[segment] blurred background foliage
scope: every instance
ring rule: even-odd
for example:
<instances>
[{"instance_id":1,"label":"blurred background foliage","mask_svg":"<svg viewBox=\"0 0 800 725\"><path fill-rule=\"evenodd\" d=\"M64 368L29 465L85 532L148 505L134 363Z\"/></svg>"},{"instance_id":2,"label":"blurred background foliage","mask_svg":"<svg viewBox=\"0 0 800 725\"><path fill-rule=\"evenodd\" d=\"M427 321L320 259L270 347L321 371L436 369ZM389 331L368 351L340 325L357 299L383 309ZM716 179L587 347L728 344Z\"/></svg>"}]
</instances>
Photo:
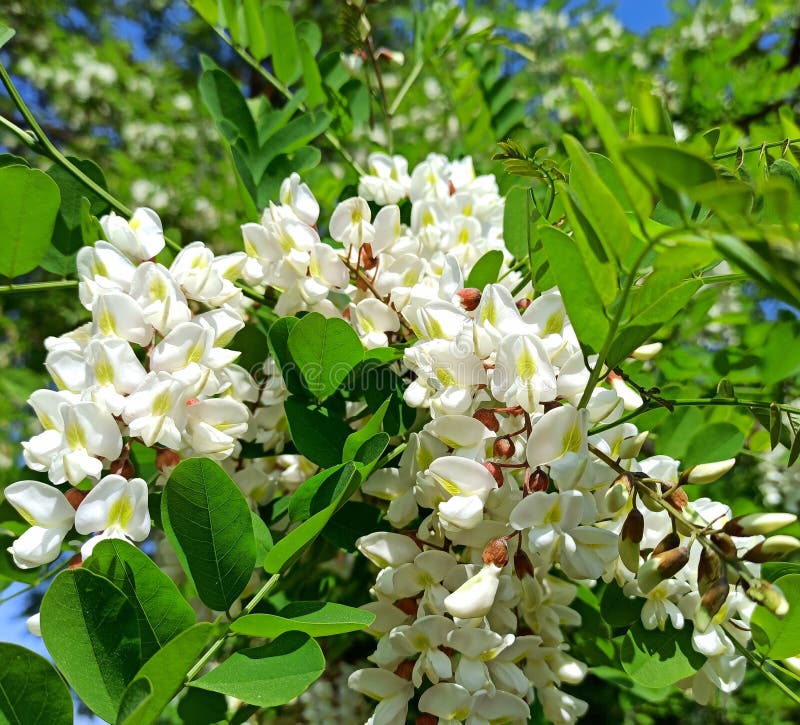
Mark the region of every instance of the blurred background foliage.
<instances>
[{"instance_id":1,"label":"blurred background foliage","mask_svg":"<svg viewBox=\"0 0 800 725\"><path fill-rule=\"evenodd\" d=\"M511 137L528 149L544 148L549 156L565 157L558 141L567 132L599 151L602 145L570 79L585 78L623 131L646 111L651 92L664 100L677 139L698 139L696 148L714 152L699 139L714 127L718 151L800 138L800 11L795 0L672 0L669 22L636 32L623 26L610 2L375 2L366 6L389 108L380 105L376 76L357 53L362 39L342 3L300 0L284 4L316 62L322 81L314 104L330 115L329 137L318 137L321 162L303 174L326 210L358 179L334 144L340 144L363 166L369 153L391 145L413 165L433 151L453 157L472 155L477 171L495 173L504 190L516 183L492 157L498 140ZM65 154L95 161L103 170L109 190L129 205L156 208L173 239L210 241L219 252L240 248L239 224L257 217L256 206L236 174L234 140L222 141L197 89L203 53L238 82L256 115L287 108L287 99L186 3L176 0L7 0L0 7L0 20L18 32L0 56L48 134ZM796 310L749 281L704 287L675 326L657 333L665 348L654 361L627 365L624 372L638 384L667 397L711 397L724 377L742 398L800 403L800 328ZM636 422L652 431L649 450L687 460L695 450L713 447L740 460L734 476L725 477L725 490L695 491L733 504L735 514L771 507L800 512L800 467L788 467L787 447L771 447L769 432L742 407L655 409ZM0 484L31 475L20 468L19 441L31 435L34 419L24 403L31 391L48 383L43 367L45 338L76 326L86 318L73 290L56 290L47 295L0 297ZM700 708L673 694L655 702L590 676L577 694L593 703L587 722L781 724L799 721L788 700L752 669L743 690L723 708ZM758 180L781 155L784 175L800 186L794 147L728 156L724 163ZM311 598L345 583L303 574ZM0 132L1 149L39 163L14 136ZM0 114L16 118L9 99L1 97ZM200 10L237 4L227 2L194 3ZM251 48L253 39L233 35L236 42ZM262 67L281 76L271 58ZM391 139L384 122L389 111Z\"/></svg>"}]
</instances>

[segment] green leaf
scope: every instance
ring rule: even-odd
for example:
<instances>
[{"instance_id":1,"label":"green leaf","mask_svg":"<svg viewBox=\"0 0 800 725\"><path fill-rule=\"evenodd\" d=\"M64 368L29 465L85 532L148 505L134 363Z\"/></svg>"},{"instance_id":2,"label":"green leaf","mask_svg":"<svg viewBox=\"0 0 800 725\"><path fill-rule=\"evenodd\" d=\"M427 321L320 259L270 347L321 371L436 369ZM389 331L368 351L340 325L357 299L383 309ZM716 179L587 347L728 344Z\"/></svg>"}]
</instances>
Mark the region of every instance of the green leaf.
<instances>
[{"instance_id":1,"label":"green leaf","mask_svg":"<svg viewBox=\"0 0 800 725\"><path fill-rule=\"evenodd\" d=\"M238 139L242 139L249 150L256 151L259 147L255 123L245 100L236 82L225 72L218 68L203 70L198 84L200 95L214 120L218 130L227 143L233 145Z\"/></svg>"},{"instance_id":2,"label":"green leaf","mask_svg":"<svg viewBox=\"0 0 800 725\"><path fill-rule=\"evenodd\" d=\"M782 429L781 410L780 406L775 403L770 404L769 422L770 444L770 448L774 450L780 441Z\"/></svg>"},{"instance_id":3,"label":"green leaf","mask_svg":"<svg viewBox=\"0 0 800 725\"><path fill-rule=\"evenodd\" d=\"M272 547L273 543L272 535L267 525L259 515L259 514L253 511L251 513L254 535L256 540L257 546L256 562L262 561Z\"/></svg>"},{"instance_id":4,"label":"green leaf","mask_svg":"<svg viewBox=\"0 0 800 725\"><path fill-rule=\"evenodd\" d=\"M153 685L151 679L142 677L136 680L129 685L124 694L121 702L117 716L117 725L137 725L141 722L143 723L147 721L144 715L148 708L150 699L153 692Z\"/></svg>"},{"instance_id":5,"label":"green leaf","mask_svg":"<svg viewBox=\"0 0 800 725\"><path fill-rule=\"evenodd\" d=\"M356 453L354 459L359 464L359 469L363 478L367 478L377 464L387 447L390 441L390 437L386 432L381 432L376 434L362 444Z\"/></svg>"},{"instance_id":6,"label":"green leaf","mask_svg":"<svg viewBox=\"0 0 800 725\"><path fill-rule=\"evenodd\" d=\"M364 356L363 346L352 326L339 317L329 319L318 313L312 312L303 317L291 330L288 340L288 348L294 362L298 366L300 374L309 390L321 401L325 399L335 392L356 364L362 361Z\"/></svg>"},{"instance_id":7,"label":"green leaf","mask_svg":"<svg viewBox=\"0 0 800 725\"><path fill-rule=\"evenodd\" d=\"M343 461L353 460L361 447L365 443L377 433L381 431L381 427L388 408L391 402L391 398L387 398L365 424L358 430L350 434L345 442L342 457Z\"/></svg>"},{"instance_id":8,"label":"green leaf","mask_svg":"<svg viewBox=\"0 0 800 725\"><path fill-rule=\"evenodd\" d=\"M231 630L239 634L270 639L289 631L303 632L313 637L329 636L360 630L372 624L376 616L371 612L331 602L318 602L293 602L287 605L276 615L259 613L242 616L232 623Z\"/></svg>"},{"instance_id":9,"label":"green leaf","mask_svg":"<svg viewBox=\"0 0 800 725\"><path fill-rule=\"evenodd\" d=\"M289 86L301 76L302 67L298 44L292 19L283 7L275 4L268 4L264 10L264 22L267 39L272 55L272 60L275 73L279 80Z\"/></svg>"},{"instance_id":10,"label":"green leaf","mask_svg":"<svg viewBox=\"0 0 800 725\"><path fill-rule=\"evenodd\" d=\"M347 487L355 473L355 467L352 463L342 464L320 471L306 481L292 494L288 510L291 521L304 521L331 504L334 499Z\"/></svg>"},{"instance_id":11,"label":"green leaf","mask_svg":"<svg viewBox=\"0 0 800 725\"><path fill-rule=\"evenodd\" d=\"M287 632L266 645L236 652L216 668L198 680L192 682L190 686L218 692L261 707L273 707L287 703L305 691L324 672L325 660L319 645L307 635L299 632Z\"/></svg>"},{"instance_id":12,"label":"green leaf","mask_svg":"<svg viewBox=\"0 0 800 725\"><path fill-rule=\"evenodd\" d=\"M391 530L388 522L383 519L383 513L381 509L360 501L348 501L332 516L322 533L323 538L339 548L349 552L356 552L356 541L361 537L373 532Z\"/></svg>"},{"instance_id":13,"label":"green leaf","mask_svg":"<svg viewBox=\"0 0 800 725\"><path fill-rule=\"evenodd\" d=\"M248 42L248 48L252 56L259 62L265 59L269 53L269 49L261 15L261 0L243 0L242 4L245 24L247 30Z\"/></svg>"},{"instance_id":14,"label":"green leaf","mask_svg":"<svg viewBox=\"0 0 800 725\"><path fill-rule=\"evenodd\" d=\"M108 579L124 593L135 610L140 632L143 660L147 660L177 634L194 624L195 618L193 609L180 593L171 579L143 552L128 542L118 539L109 539L98 544L84 564L84 568Z\"/></svg>"},{"instance_id":15,"label":"green leaf","mask_svg":"<svg viewBox=\"0 0 800 725\"><path fill-rule=\"evenodd\" d=\"M503 223L503 238L508 251L517 259L525 259L528 255L529 221L528 206L528 198L529 190L524 187L513 187L506 196Z\"/></svg>"},{"instance_id":16,"label":"green leaf","mask_svg":"<svg viewBox=\"0 0 800 725\"><path fill-rule=\"evenodd\" d=\"M284 317L275 321L270 327L268 334L268 343L270 352L280 368L286 386L290 393L307 398L308 392L303 383L298 370L292 359L288 346L289 335L294 327L300 320L295 317Z\"/></svg>"},{"instance_id":17,"label":"green leaf","mask_svg":"<svg viewBox=\"0 0 800 725\"><path fill-rule=\"evenodd\" d=\"M620 261L624 260L628 254L633 242L633 237L623 208L599 176L591 159L585 150L575 138L565 134L563 141L571 162L569 184L583 213L587 218L598 235L606 250Z\"/></svg>"},{"instance_id":18,"label":"green leaf","mask_svg":"<svg viewBox=\"0 0 800 725\"><path fill-rule=\"evenodd\" d=\"M0 168L0 235L4 249L0 257L0 274L12 279L31 271L42 261L50 243L60 203L60 194L57 184L42 171L21 166L13 165Z\"/></svg>"},{"instance_id":19,"label":"green leaf","mask_svg":"<svg viewBox=\"0 0 800 725\"><path fill-rule=\"evenodd\" d=\"M224 611L238 598L249 580L256 563L256 546L250 509L238 487L218 464L208 459L191 458L183 461L174 469L164 489L162 501L162 515L165 531L187 573L193 582L202 601L213 610Z\"/></svg>"},{"instance_id":20,"label":"green leaf","mask_svg":"<svg viewBox=\"0 0 800 725\"><path fill-rule=\"evenodd\" d=\"M715 181L717 177L713 166L703 158L678 146L673 142L666 141L659 143L650 141L627 145L622 152L623 158L647 178L658 180L671 189L685 189Z\"/></svg>"},{"instance_id":21,"label":"green leaf","mask_svg":"<svg viewBox=\"0 0 800 725\"><path fill-rule=\"evenodd\" d=\"M342 451L346 440L352 431L342 419L332 414L325 408L313 409L294 396L291 396L284 401L284 408L292 440L299 452L313 462L325 468L337 465L342 459Z\"/></svg>"},{"instance_id":22,"label":"green leaf","mask_svg":"<svg viewBox=\"0 0 800 725\"><path fill-rule=\"evenodd\" d=\"M73 703L67 686L53 666L44 657L16 644L1 642L0 647L0 722L16 725L35 725L42 722L48 725L70 725L73 721Z\"/></svg>"},{"instance_id":23,"label":"green leaf","mask_svg":"<svg viewBox=\"0 0 800 725\"><path fill-rule=\"evenodd\" d=\"M0 24L0 49L15 35L15 30L3 24Z\"/></svg>"},{"instance_id":24,"label":"green leaf","mask_svg":"<svg viewBox=\"0 0 800 725\"><path fill-rule=\"evenodd\" d=\"M465 282L465 287L483 290L486 285L496 283L503 261L503 253L499 250L490 250L479 258L472 269Z\"/></svg>"},{"instance_id":25,"label":"green leaf","mask_svg":"<svg viewBox=\"0 0 800 725\"><path fill-rule=\"evenodd\" d=\"M225 696L220 693L193 688L188 688L178 703L177 712L183 722L193 725L211 725L220 721L227 721L228 708Z\"/></svg>"},{"instance_id":26,"label":"green leaf","mask_svg":"<svg viewBox=\"0 0 800 725\"><path fill-rule=\"evenodd\" d=\"M321 74L312 49L305 38L298 37L298 45L301 58L304 86L307 93L306 99L309 107L313 108L326 101L326 97L323 85Z\"/></svg>"},{"instance_id":27,"label":"green leaf","mask_svg":"<svg viewBox=\"0 0 800 725\"><path fill-rule=\"evenodd\" d=\"M639 621L630 627L624 638L620 652L620 658L623 669L633 680L642 685L654 688L665 687L692 675L704 665L706 658L693 649L690 628L676 630L668 622L664 630L646 630Z\"/></svg>"},{"instance_id":28,"label":"green leaf","mask_svg":"<svg viewBox=\"0 0 800 725\"><path fill-rule=\"evenodd\" d=\"M200 658L215 631L213 624L202 622L194 625L179 634L147 661L138 672L124 694L118 720L119 725L149 725L157 720L162 711L182 688L188 672ZM146 697L141 698L143 681L151 683ZM129 715L127 719L122 717L123 711L135 708L135 718Z\"/></svg>"},{"instance_id":29,"label":"green leaf","mask_svg":"<svg viewBox=\"0 0 800 725\"><path fill-rule=\"evenodd\" d=\"M139 667L141 650L136 615L133 607L122 592L109 581L83 568L61 572L53 581L44 596L41 607L41 627L43 639L49 653L69 684L92 711L108 722L115 722L118 709L123 693Z\"/></svg>"},{"instance_id":30,"label":"green leaf","mask_svg":"<svg viewBox=\"0 0 800 725\"><path fill-rule=\"evenodd\" d=\"M263 564L264 569L270 574L274 574L291 565L302 553L306 546L316 539L331 518L341 506L359 487L361 480L360 473L355 469L353 475L348 483L347 487L340 491L330 505L315 514L275 544L268 554Z\"/></svg>"},{"instance_id":31,"label":"green leaf","mask_svg":"<svg viewBox=\"0 0 800 725\"><path fill-rule=\"evenodd\" d=\"M605 588L600 599L600 611L604 620L612 627L626 627L639 619L644 602L642 598L635 597L631 598L624 594L622 588L618 586L616 582L612 581Z\"/></svg>"},{"instance_id":32,"label":"green leaf","mask_svg":"<svg viewBox=\"0 0 800 725\"><path fill-rule=\"evenodd\" d=\"M562 232L552 227L541 228L540 234L546 254L562 295L567 312L579 339L597 351L601 348L609 329L609 323L604 311L605 307L600 294L596 288L590 262L583 258L574 240Z\"/></svg>"},{"instance_id":33,"label":"green leaf","mask_svg":"<svg viewBox=\"0 0 800 725\"><path fill-rule=\"evenodd\" d=\"M89 202L89 213L98 216L105 213L110 207L108 202L59 164L53 164L46 172L54 180L59 188L61 200L59 214L68 229L75 229L80 227L81 221L81 199L86 198ZM91 160L68 157L69 161L88 177L102 188L107 188L105 177L99 166Z\"/></svg>"},{"instance_id":34,"label":"green leaf","mask_svg":"<svg viewBox=\"0 0 800 725\"><path fill-rule=\"evenodd\" d=\"M682 459L682 463L684 467L723 460L733 457L741 451L745 440L745 434L734 424L727 422L715 422L704 426L691 437L686 452Z\"/></svg>"},{"instance_id":35,"label":"green leaf","mask_svg":"<svg viewBox=\"0 0 800 725\"><path fill-rule=\"evenodd\" d=\"M778 578L774 583L783 593L790 605L788 613L781 619L776 617L764 607L760 606L754 610L751 620L751 626L753 633L753 638L756 649L765 656L771 659L779 660L800 655L800 574L790 574Z\"/></svg>"}]
</instances>

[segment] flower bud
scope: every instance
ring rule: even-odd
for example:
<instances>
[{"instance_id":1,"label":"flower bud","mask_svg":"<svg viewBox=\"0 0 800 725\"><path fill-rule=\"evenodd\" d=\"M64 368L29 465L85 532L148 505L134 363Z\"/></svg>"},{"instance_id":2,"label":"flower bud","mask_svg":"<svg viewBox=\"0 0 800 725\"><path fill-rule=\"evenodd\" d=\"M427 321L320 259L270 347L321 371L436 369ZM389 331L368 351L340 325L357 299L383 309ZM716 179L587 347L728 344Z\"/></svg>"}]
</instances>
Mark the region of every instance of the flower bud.
<instances>
[{"instance_id":1,"label":"flower bud","mask_svg":"<svg viewBox=\"0 0 800 725\"><path fill-rule=\"evenodd\" d=\"M525 576L534 576L534 567L527 554L520 548L518 548L514 556L513 563L515 573L517 578L521 579Z\"/></svg>"},{"instance_id":2,"label":"flower bud","mask_svg":"<svg viewBox=\"0 0 800 725\"><path fill-rule=\"evenodd\" d=\"M493 448L494 456L499 458L508 459L512 457L515 451L514 444L507 438L499 438L495 440Z\"/></svg>"},{"instance_id":3,"label":"flower bud","mask_svg":"<svg viewBox=\"0 0 800 725\"><path fill-rule=\"evenodd\" d=\"M506 540L502 538L498 538L490 541L483 550L482 559L485 565L492 564L501 568L505 567L509 560L508 551L508 546Z\"/></svg>"},{"instance_id":4,"label":"flower bud","mask_svg":"<svg viewBox=\"0 0 800 725\"><path fill-rule=\"evenodd\" d=\"M166 448L158 451L156 458L156 469L162 472L168 471L177 466L180 461L180 456L176 451Z\"/></svg>"},{"instance_id":5,"label":"flower bud","mask_svg":"<svg viewBox=\"0 0 800 725\"><path fill-rule=\"evenodd\" d=\"M475 288L466 288L458 291L456 294L460 298L462 307L467 311L474 311L479 305L481 298L481 291Z\"/></svg>"},{"instance_id":6,"label":"flower bud","mask_svg":"<svg viewBox=\"0 0 800 725\"><path fill-rule=\"evenodd\" d=\"M758 563L763 563L779 559L800 548L800 540L794 537L785 535L777 535L769 538L747 551L742 558L747 561Z\"/></svg>"},{"instance_id":7,"label":"flower bud","mask_svg":"<svg viewBox=\"0 0 800 725\"><path fill-rule=\"evenodd\" d=\"M794 514L784 513L755 513L734 518L725 525L723 531L733 536L741 536L764 535L794 523L798 519Z\"/></svg>"},{"instance_id":8,"label":"flower bud","mask_svg":"<svg viewBox=\"0 0 800 725\"><path fill-rule=\"evenodd\" d=\"M415 664L413 660L405 660L401 661L393 673L397 675L402 678L410 681L412 677L413 669Z\"/></svg>"},{"instance_id":9,"label":"flower bud","mask_svg":"<svg viewBox=\"0 0 800 725\"><path fill-rule=\"evenodd\" d=\"M649 436L649 431L643 431L634 436L624 438L619 445L618 454L618 458L623 459L634 458L638 456L642 447Z\"/></svg>"},{"instance_id":10,"label":"flower bud","mask_svg":"<svg viewBox=\"0 0 800 725\"><path fill-rule=\"evenodd\" d=\"M499 487L502 487L504 483L504 479L503 472L501 467L491 462L484 462L483 465L489 472L493 476Z\"/></svg>"},{"instance_id":11,"label":"flower bud","mask_svg":"<svg viewBox=\"0 0 800 725\"><path fill-rule=\"evenodd\" d=\"M672 506L681 511L688 502L688 496L682 488L676 488L663 498L663 499L672 505Z\"/></svg>"},{"instance_id":12,"label":"flower bud","mask_svg":"<svg viewBox=\"0 0 800 725\"><path fill-rule=\"evenodd\" d=\"M29 632L33 635L41 638L40 613L38 612L33 615L27 618L26 623L27 628Z\"/></svg>"},{"instance_id":13,"label":"flower bud","mask_svg":"<svg viewBox=\"0 0 800 725\"><path fill-rule=\"evenodd\" d=\"M620 480L623 477L620 477L612 484L606 492L604 497L606 509L611 513L617 512L626 504L630 494L630 488L625 482Z\"/></svg>"},{"instance_id":14,"label":"flower bud","mask_svg":"<svg viewBox=\"0 0 800 725\"><path fill-rule=\"evenodd\" d=\"M135 470L133 465L127 456L116 460L110 464L110 473L120 475L127 479L133 478L135 475Z\"/></svg>"},{"instance_id":15,"label":"flower bud","mask_svg":"<svg viewBox=\"0 0 800 725\"><path fill-rule=\"evenodd\" d=\"M548 474L540 468L536 468L535 470L529 472L526 482L526 492L530 493L535 492L546 492L550 485L550 479Z\"/></svg>"},{"instance_id":16,"label":"flower bud","mask_svg":"<svg viewBox=\"0 0 800 725\"><path fill-rule=\"evenodd\" d=\"M76 488L71 488L65 493L65 497L73 509L77 510L80 504L87 495L89 493L80 490Z\"/></svg>"},{"instance_id":17,"label":"flower bud","mask_svg":"<svg viewBox=\"0 0 800 725\"><path fill-rule=\"evenodd\" d=\"M662 343L658 342L638 346L629 356L640 361L646 361L651 359L660 352L663 347Z\"/></svg>"},{"instance_id":18,"label":"flower bud","mask_svg":"<svg viewBox=\"0 0 800 725\"><path fill-rule=\"evenodd\" d=\"M779 618L783 618L789 610L789 604L783 592L776 586L765 580L757 580L746 589L747 596L753 601L763 606L769 611Z\"/></svg>"},{"instance_id":19,"label":"flower bud","mask_svg":"<svg viewBox=\"0 0 800 725\"><path fill-rule=\"evenodd\" d=\"M481 422L485 427L493 432L497 432L499 429L499 422L494 412L488 409L480 408L474 412L472 417Z\"/></svg>"},{"instance_id":20,"label":"flower bud","mask_svg":"<svg viewBox=\"0 0 800 725\"><path fill-rule=\"evenodd\" d=\"M713 584L725 576L725 567L721 559L712 549L704 547L701 553L700 560L698 566L698 588L701 595L706 593Z\"/></svg>"},{"instance_id":21,"label":"flower bud","mask_svg":"<svg viewBox=\"0 0 800 725\"><path fill-rule=\"evenodd\" d=\"M644 594L648 593L663 581L671 577L679 571L689 562L689 549L684 546L665 551L650 558L639 570L637 579L641 590Z\"/></svg>"},{"instance_id":22,"label":"flower bud","mask_svg":"<svg viewBox=\"0 0 800 725\"><path fill-rule=\"evenodd\" d=\"M676 533L672 532L664 537L654 548L652 552L653 557L665 552L677 548L680 544L680 538Z\"/></svg>"},{"instance_id":23,"label":"flower bud","mask_svg":"<svg viewBox=\"0 0 800 725\"><path fill-rule=\"evenodd\" d=\"M720 461L696 465L688 469L682 473L680 479L681 483L700 484L708 484L717 480L730 471L735 463L735 458Z\"/></svg>"},{"instance_id":24,"label":"flower bud","mask_svg":"<svg viewBox=\"0 0 800 725\"><path fill-rule=\"evenodd\" d=\"M695 626L701 632L705 632L715 616L723 606L727 598L730 591L730 587L727 580L724 577L717 580L705 591L695 612Z\"/></svg>"},{"instance_id":25,"label":"flower bud","mask_svg":"<svg viewBox=\"0 0 800 725\"><path fill-rule=\"evenodd\" d=\"M629 513L623 524L618 542L618 549L621 560L628 570L635 573L639 570L640 560L640 542L642 541L644 529L644 517L637 508L633 508Z\"/></svg>"},{"instance_id":26,"label":"flower bud","mask_svg":"<svg viewBox=\"0 0 800 725\"><path fill-rule=\"evenodd\" d=\"M419 606L417 599L411 597L408 597L397 600L393 605L407 615L416 617L418 612Z\"/></svg>"},{"instance_id":27,"label":"flower bud","mask_svg":"<svg viewBox=\"0 0 800 725\"><path fill-rule=\"evenodd\" d=\"M640 489L640 498L644 506L649 510L657 513L663 511L663 507L659 499L660 493L658 485L654 482L650 481L642 481L646 490Z\"/></svg>"},{"instance_id":28,"label":"flower bud","mask_svg":"<svg viewBox=\"0 0 800 725\"><path fill-rule=\"evenodd\" d=\"M427 713L423 713L418 715L415 721L415 725L438 725L440 719L434 715Z\"/></svg>"},{"instance_id":29,"label":"flower bud","mask_svg":"<svg viewBox=\"0 0 800 725\"><path fill-rule=\"evenodd\" d=\"M726 557L733 558L737 557L737 550L735 545L730 536L725 533L713 533L711 537L712 542L721 549Z\"/></svg>"},{"instance_id":30,"label":"flower bud","mask_svg":"<svg viewBox=\"0 0 800 725\"><path fill-rule=\"evenodd\" d=\"M70 559L66 567L71 570L74 569L81 568L83 564L83 559L80 553L75 553Z\"/></svg>"},{"instance_id":31,"label":"flower bud","mask_svg":"<svg viewBox=\"0 0 800 725\"><path fill-rule=\"evenodd\" d=\"M517 308L523 313L532 303L532 299L526 297L519 300L516 303Z\"/></svg>"}]
</instances>

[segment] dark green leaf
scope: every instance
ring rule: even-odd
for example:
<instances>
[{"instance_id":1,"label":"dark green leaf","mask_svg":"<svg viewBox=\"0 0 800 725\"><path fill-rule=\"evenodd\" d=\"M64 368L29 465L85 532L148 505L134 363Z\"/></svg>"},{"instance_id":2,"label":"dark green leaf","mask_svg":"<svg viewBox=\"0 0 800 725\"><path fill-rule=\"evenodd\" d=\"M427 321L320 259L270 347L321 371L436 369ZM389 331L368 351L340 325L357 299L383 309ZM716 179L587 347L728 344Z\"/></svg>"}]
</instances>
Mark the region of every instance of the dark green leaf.
<instances>
[{"instance_id":1,"label":"dark green leaf","mask_svg":"<svg viewBox=\"0 0 800 725\"><path fill-rule=\"evenodd\" d=\"M691 437L686 453L682 458L683 466L689 466L731 458L741 451L746 436L737 426L727 422L715 422L704 426Z\"/></svg>"},{"instance_id":2,"label":"dark green leaf","mask_svg":"<svg viewBox=\"0 0 800 725\"><path fill-rule=\"evenodd\" d=\"M507 193L504 210L503 231L504 243L511 254L517 259L525 259L528 255L529 224L528 201L529 189L522 187L515 187Z\"/></svg>"},{"instance_id":3,"label":"dark green leaf","mask_svg":"<svg viewBox=\"0 0 800 725\"><path fill-rule=\"evenodd\" d=\"M616 582L612 581L605 588L600 599L600 611L604 620L612 627L626 627L639 619L644 600L640 598L626 596Z\"/></svg>"},{"instance_id":4,"label":"dark green leaf","mask_svg":"<svg viewBox=\"0 0 800 725\"><path fill-rule=\"evenodd\" d=\"M780 406L775 403L770 404L770 421L769 425L770 441L770 446L772 450L780 443L782 427L781 412Z\"/></svg>"},{"instance_id":5,"label":"dark green leaf","mask_svg":"<svg viewBox=\"0 0 800 725\"><path fill-rule=\"evenodd\" d=\"M144 676L133 681L126 690L121 701L116 721L118 725L136 725L149 722L144 716L148 708L153 689L152 681Z\"/></svg>"},{"instance_id":6,"label":"dark green leaf","mask_svg":"<svg viewBox=\"0 0 800 725\"><path fill-rule=\"evenodd\" d=\"M42 600L41 611L41 628L44 641L49 653L69 684L92 711L108 722L115 722L119 705L125 689L139 668L141 652L137 621L135 611L123 593L109 581L83 568L63 572L54 579Z\"/></svg>"},{"instance_id":7,"label":"dark green leaf","mask_svg":"<svg viewBox=\"0 0 800 725\"><path fill-rule=\"evenodd\" d=\"M16 725L70 725L73 721L73 704L68 688L55 669L45 658L16 644L2 642L0 646L0 722Z\"/></svg>"},{"instance_id":8,"label":"dark green leaf","mask_svg":"<svg viewBox=\"0 0 800 725\"><path fill-rule=\"evenodd\" d=\"M277 615L257 613L243 616L234 621L230 627L233 632L250 636L271 639L285 632L292 631L303 632L313 637L330 636L360 630L372 624L375 618L374 613L332 602L292 602L284 607Z\"/></svg>"},{"instance_id":9,"label":"dark green leaf","mask_svg":"<svg viewBox=\"0 0 800 725\"><path fill-rule=\"evenodd\" d=\"M239 139L243 140L247 148L253 151L258 150L258 144L255 123L245 100L237 84L229 75L219 68L203 70L199 83L200 95L213 118L221 135L229 144L233 144Z\"/></svg>"},{"instance_id":10,"label":"dark green leaf","mask_svg":"<svg viewBox=\"0 0 800 725\"><path fill-rule=\"evenodd\" d=\"M351 552L356 552L356 539L373 532L391 530L388 522L383 519L383 514L380 508L359 501L347 501L331 518L322 533L324 538L339 548Z\"/></svg>"},{"instance_id":11,"label":"dark green leaf","mask_svg":"<svg viewBox=\"0 0 800 725\"><path fill-rule=\"evenodd\" d=\"M188 672L200 658L214 633L214 626L206 622L196 624L182 632L173 639L144 664L126 690L120 710L119 725L149 725L157 720L162 711L182 688ZM126 709L126 702L135 707L135 716L126 721L122 711ZM140 699L142 681L149 682L150 687L146 697Z\"/></svg>"},{"instance_id":12,"label":"dark green leaf","mask_svg":"<svg viewBox=\"0 0 800 725\"><path fill-rule=\"evenodd\" d=\"M337 465L342 459L342 450L351 429L341 418L334 415L324 408L312 409L293 395L283 402L291 437L298 451L315 463L326 468Z\"/></svg>"},{"instance_id":13,"label":"dark green leaf","mask_svg":"<svg viewBox=\"0 0 800 725\"><path fill-rule=\"evenodd\" d=\"M334 499L348 486L355 473L355 467L352 463L344 464L344 463L319 472L303 483L292 495L288 510L291 521L304 521L331 504Z\"/></svg>"},{"instance_id":14,"label":"dark green leaf","mask_svg":"<svg viewBox=\"0 0 800 725\"><path fill-rule=\"evenodd\" d=\"M361 446L381 430L382 424L392 398L387 398L378 409L360 429L350 434L345 442L342 457L343 461L353 460Z\"/></svg>"},{"instance_id":15,"label":"dark green leaf","mask_svg":"<svg viewBox=\"0 0 800 725\"><path fill-rule=\"evenodd\" d=\"M237 651L216 668L190 685L194 687L215 691L261 707L272 707L287 703L305 691L324 671L325 661L319 645L307 635L299 632L287 632L265 646Z\"/></svg>"},{"instance_id":16,"label":"dark green leaf","mask_svg":"<svg viewBox=\"0 0 800 725\"><path fill-rule=\"evenodd\" d=\"M298 366L300 374L309 390L320 400L324 400L336 391L356 364L362 361L364 355L363 346L355 331L347 322L339 318L329 319L318 313L312 312L303 317L291 330L288 341L288 348L294 362Z\"/></svg>"},{"instance_id":17,"label":"dark green leaf","mask_svg":"<svg viewBox=\"0 0 800 725\"><path fill-rule=\"evenodd\" d=\"M178 703L177 712L183 722L192 725L209 725L227 719L228 706L225 696L220 693L193 688L188 688Z\"/></svg>"},{"instance_id":18,"label":"dark green leaf","mask_svg":"<svg viewBox=\"0 0 800 725\"><path fill-rule=\"evenodd\" d=\"M60 193L57 184L42 171L21 166L13 165L0 168L0 235L4 249L0 257L0 274L12 279L33 270L42 260L50 243L60 202Z\"/></svg>"},{"instance_id":19,"label":"dark green leaf","mask_svg":"<svg viewBox=\"0 0 800 725\"><path fill-rule=\"evenodd\" d=\"M162 515L165 531L187 573L191 578L203 602L213 610L224 611L238 598L250 578L256 563L256 546L250 509L238 487L218 464L208 459L190 458L181 462L172 473L165 487L162 502Z\"/></svg>"},{"instance_id":20,"label":"dark green leaf","mask_svg":"<svg viewBox=\"0 0 800 725\"><path fill-rule=\"evenodd\" d=\"M141 638L142 657L145 661L180 632L193 625L195 621L194 611L171 580L149 557L136 547L124 540L110 539L98 544L84 564L84 568L108 579L123 592L135 609Z\"/></svg>"}]
</instances>

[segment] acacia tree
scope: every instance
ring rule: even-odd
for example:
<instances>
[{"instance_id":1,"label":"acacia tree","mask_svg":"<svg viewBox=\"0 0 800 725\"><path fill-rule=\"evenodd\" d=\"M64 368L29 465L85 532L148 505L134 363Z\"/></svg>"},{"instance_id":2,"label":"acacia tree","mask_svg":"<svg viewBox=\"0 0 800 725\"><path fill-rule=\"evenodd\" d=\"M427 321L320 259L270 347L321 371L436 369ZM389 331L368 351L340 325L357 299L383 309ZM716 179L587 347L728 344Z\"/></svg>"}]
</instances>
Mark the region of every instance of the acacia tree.
<instances>
[{"instance_id":1,"label":"acacia tree","mask_svg":"<svg viewBox=\"0 0 800 725\"><path fill-rule=\"evenodd\" d=\"M763 297L797 307L797 136L790 112L773 105L792 85L778 80L758 103L759 115L776 134L741 147L738 127L695 128L700 112L687 110L677 133L668 107L676 91L636 85L626 126L608 110L610 89L570 78L560 123L529 126L527 110L574 63L569 53L544 76L518 83L504 66L511 52L537 63L527 42L539 28L509 10L488 24L486 15L438 6L415 16L404 71L379 22L386 8L344 4L339 15L345 46L330 48L320 27L274 3L197 1L193 7L252 75L244 88L209 55L201 56L198 92L229 155L240 199L241 242L220 254L170 233L150 206L129 209L94 161L66 156L2 67L0 76L17 113L0 121L26 156L5 155L0 171L4 293L34 297L44 289L76 293L83 312L74 330L44 341L51 382L28 397L42 430L21 444L29 474L4 488L5 577L47 589L30 629L40 632L56 667L15 645L5 644L2 711L9 720L71 720L68 684L91 710L109 722L155 722L166 710L188 722L228 717L226 695L236 699L234 720L297 718L298 696L308 719L382 722L571 722L588 712L586 676L663 714L676 687L703 705L740 689L748 663L792 706L798 654L798 565L776 561L798 549L791 512L762 512L749 477L782 456L790 467L798 456L793 319L758 325ZM576 26L554 14L555 23L594 36L597 64L622 34L610 21ZM794 35L762 56L788 51L784 72L792 78ZM474 169L496 145L497 178ZM337 712L320 694L348 682ZM752 44L756 39L749 16L735 21ZM753 11L782 19L780 6L764 3ZM422 149L419 138L450 151L454 159ZM25 281L37 267L62 278Z\"/></svg>"}]
</instances>

